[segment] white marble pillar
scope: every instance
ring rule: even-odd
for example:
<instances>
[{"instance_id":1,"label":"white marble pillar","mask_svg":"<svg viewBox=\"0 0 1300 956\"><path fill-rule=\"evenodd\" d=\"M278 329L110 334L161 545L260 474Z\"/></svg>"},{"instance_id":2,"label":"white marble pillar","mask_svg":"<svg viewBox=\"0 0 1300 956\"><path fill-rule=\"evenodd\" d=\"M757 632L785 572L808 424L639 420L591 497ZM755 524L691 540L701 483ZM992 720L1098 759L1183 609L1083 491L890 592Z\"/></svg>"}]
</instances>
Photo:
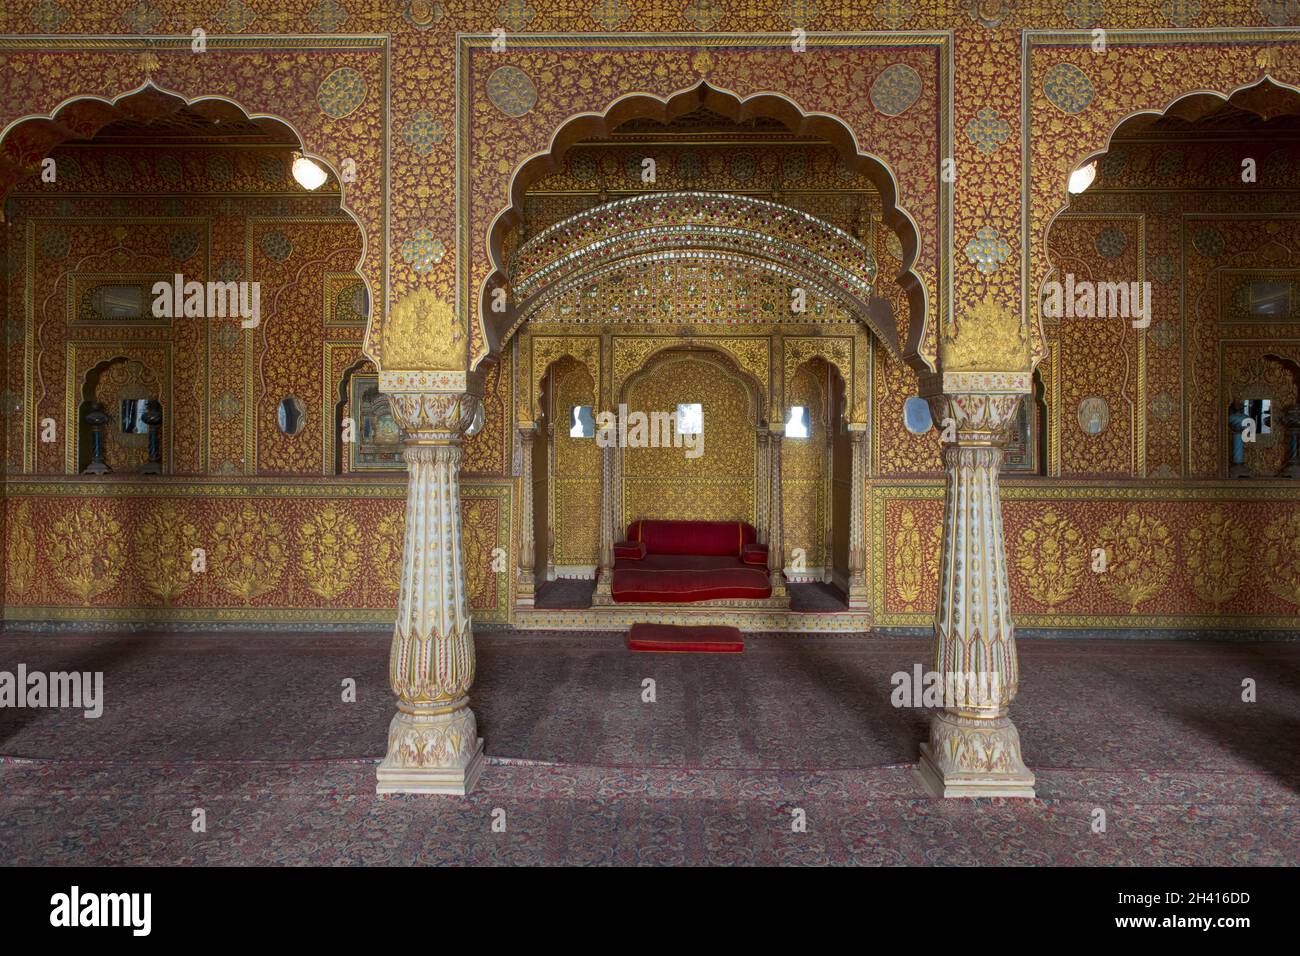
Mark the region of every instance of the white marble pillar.
<instances>
[{"instance_id":1,"label":"white marble pillar","mask_svg":"<svg viewBox=\"0 0 1300 956\"><path fill-rule=\"evenodd\" d=\"M1002 446L1017 409L1018 394L957 394L934 395L929 401L936 427L945 437L942 452L946 480L938 606L935 624L934 668L942 677L946 696L943 710L932 717L928 742L922 744L918 770L927 789L936 796L954 797L973 796L1034 797L1034 776L1023 764L1018 733L1009 716L1009 707L1018 690L1019 675L1012 620L999 488Z\"/></svg>"},{"instance_id":2,"label":"white marble pillar","mask_svg":"<svg viewBox=\"0 0 1300 956\"><path fill-rule=\"evenodd\" d=\"M534 607L535 595L535 538L533 496L533 449L536 425L518 428L521 442L520 495L520 541L515 593L517 607Z\"/></svg>"},{"instance_id":3,"label":"white marble pillar","mask_svg":"<svg viewBox=\"0 0 1300 956\"><path fill-rule=\"evenodd\" d=\"M480 407L480 397L462 393L408 393L391 395L391 409L403 432L408 478L404 544L397 619L390 653L390 684L397 697L397 712L390 724L386 756L377 770L377 793L466 794L473 788L483 764L483 746L467 696L475 675L475 657L462 544L459 478L462 437Z\"/></svg>"},{"instance_id":4,"label":"white marble pillar","mask_svg":"<svg viewBox=\"0 0 1300 956\"><path fill-rule=\"evenodd\" d=\"M855 609L870 608L870 599L867 575L868 564L865 501L866 489L868 433L869 425L850 424L850 490L848 555L849 577L848 607Z\"/></svg>"}]
</instances>

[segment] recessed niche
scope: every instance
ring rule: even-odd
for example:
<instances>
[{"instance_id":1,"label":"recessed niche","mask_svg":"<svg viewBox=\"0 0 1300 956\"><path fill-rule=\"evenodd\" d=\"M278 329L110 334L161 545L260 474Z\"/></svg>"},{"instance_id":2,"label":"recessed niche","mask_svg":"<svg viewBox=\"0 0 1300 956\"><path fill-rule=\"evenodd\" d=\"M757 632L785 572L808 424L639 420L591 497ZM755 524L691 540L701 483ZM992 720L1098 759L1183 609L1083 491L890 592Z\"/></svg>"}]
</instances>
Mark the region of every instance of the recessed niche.
<instances>
[{"instance_id":1,"label":"recessed niche","mask_svg":"<svg viewBox=\"0 0 1300 956\"><path fill-rule=\"evenodd\" d=\"M121 403L120 425L121 431L125 434L147 434L150 428L143 418L149 407L149 399L123 399Z\"/></svg>"},{"instance_id":2,"label":"recessed niche","mask_svg":"<svg viewBox=\"0 0 1300 956\"><path fill-rule=\"evenodd\" d=\"M593 438L595 433L593 406L587 405L581 405L572 407L570 417L569 438Z\"/></svg>"}]
</instances>

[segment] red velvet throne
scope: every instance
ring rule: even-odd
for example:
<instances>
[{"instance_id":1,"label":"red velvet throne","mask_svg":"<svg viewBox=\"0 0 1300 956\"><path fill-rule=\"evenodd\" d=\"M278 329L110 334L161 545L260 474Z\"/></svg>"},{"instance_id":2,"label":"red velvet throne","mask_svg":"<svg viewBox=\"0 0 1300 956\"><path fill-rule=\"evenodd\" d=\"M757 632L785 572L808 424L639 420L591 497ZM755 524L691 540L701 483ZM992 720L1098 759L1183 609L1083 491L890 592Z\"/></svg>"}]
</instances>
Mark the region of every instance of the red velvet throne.
<instances>
[{"instance_id":1,"label":"red velvet throne","mask_svg":"<svg viewBox=\"0 0 1300 956\"><path fill-rule=\"evenodd\" d=\"M642 520L629 525L626 540L615 545L615 563L611 588L613 600L618 603L687 603L721 600L766 600L772 593L767 566L767 545L756 544L757 533L751 525L741 522Z\"/></svg>"}]
</instances>

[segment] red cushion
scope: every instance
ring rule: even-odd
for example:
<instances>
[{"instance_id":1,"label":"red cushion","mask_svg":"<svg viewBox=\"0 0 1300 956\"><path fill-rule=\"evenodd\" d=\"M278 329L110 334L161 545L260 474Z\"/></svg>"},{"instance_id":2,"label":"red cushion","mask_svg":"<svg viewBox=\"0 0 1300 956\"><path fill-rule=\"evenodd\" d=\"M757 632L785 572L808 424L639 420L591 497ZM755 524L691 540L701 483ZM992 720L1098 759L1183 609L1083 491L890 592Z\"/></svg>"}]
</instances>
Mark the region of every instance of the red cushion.
<instances>
[{"instance_id":1,"label":"red cushion","mask_svg":"<svg viewBox=\"0 0 1300 956\"><path fill-rule=\"evenodd\" d=\"M768 563L768 546L763 544L746 544L742 551L742 562L748 565L757 565L766 567Z\"/></svg>"},{"instance_id":2,"label":"red cushion","mask_svg":"<svg viewBox=\"0 0 1300 956\"><path fill-rule=\"evenodd\" d=\"M772 593L767 571L743 564L735 558L712 556L674 556L649 554L642 562L616 562L611 591L615 602L640 602L685 603L726 598L768 598Z\"/></svg>"},{"instance_id":3,"label":"red cushion","mask_svg":"<svg viewBox=\"0 0 1300 956\"><path fill-rule=\"evenodd\" d=\"M614 553L615 559L640 560L646 556L646 547L644 542L631 542L625 541L615 543L614 548Z\"/></svg>"},{"instance_id":4,"label":"red cushion","mask_svg":"<svg viewBox=\"0 0 1300 956\"><path fill-rule=\"evenodd\" d=\"M740 556L744 545L755 542L757 536L755 528L742 522L671 521L643 520L628 526L627 540L645 542L648 554Z\"/></svg>"}]
</instances>

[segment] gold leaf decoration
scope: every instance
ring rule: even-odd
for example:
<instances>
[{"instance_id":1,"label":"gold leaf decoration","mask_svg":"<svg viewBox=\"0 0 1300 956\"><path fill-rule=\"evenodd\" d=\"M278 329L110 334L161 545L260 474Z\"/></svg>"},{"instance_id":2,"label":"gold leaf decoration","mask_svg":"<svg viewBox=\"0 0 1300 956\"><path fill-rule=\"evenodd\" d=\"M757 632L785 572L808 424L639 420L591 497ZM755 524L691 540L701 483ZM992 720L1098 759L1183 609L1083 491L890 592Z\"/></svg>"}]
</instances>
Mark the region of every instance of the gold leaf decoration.
<instances>
[{"instance_id":1,"label":"gold leaf decoration","mask_svg":"<svg viewBox=\"0 0 1300 956\"><path fill-rule=\"evenodd\" d=\"M1184 550L1191 585L1196 594L1207 602L1217 606L1232 598L1239 590L1249 566L1250 539L1246 529L1233 523L1221 508L1216 507L1187 532L1184 542Z\"/></svg>"},{"instance_id":2,"label":"gold leaf decoration","mask_svg":"<svg viewBox=\"0 0 1300 956\"><path fill-rule=\"evenodd\" d=\"M962 316L957 330L945 329L939 348L941 366L944 371L1020 371L1030 368L1029 343L1025 330L1018 317L1008 308L1000 308L989 294L980 302L972 307Z\"/></svg>"},{"instance_id":3,"label":"gold leaf decoration","mask_svg":"<svg viewBox=\"0 0 1300 956\"><path fill-rule=\"evenodd\" d=\"M404 529L404 515L400 511L385 515L378 523L376 540L374 544L372 566L376 581L387 590L397 592L399 588L402 560Z\"/></svg>"},{"instance_id":4,"label":"gold leaf decoration","mask_svg":"<svg viewBox=\"0 0 1300 956\"><path fill-rule=\"evenodd\" d=\"M302 569L308 588L314 593L328 600L338 597L349 587L360 564L360 532L358 526L333 503L329 503L317 514L303 522L299 530Z\"/></svg>"},{"instance_id":5,"label":"gold leaf decoration","mask_svg":"<svg viewBox=\"0 0 1300 956\"><path fill-rule=\"evenodd\" d=\"M465 327L454 306L429 289L418 289L397 300L386 321L383 342L383 364L385 368L408 370L465 370L467 360Z\"/></svg>"},{"instance_id":6,"label":"gold leaf decoration","mask_svg":"<svg viewBox=\"0 0 1300 956\"><path fill-rule=\"evenodd\" d=\"M894 534L893 549L896 557L893 566L894 584L899 598L906 604L911 604L917 600L921 592L924 561L922 531L911 508L901 514L899 530Z\"/></svg>"},{"instance_id":7,"label":"gold leaf decoration","mask_svg":"<svg viewBox=\"0 0 1300 956\"><path fill-rule=\"evenodd\" d=\"M19 504L10 520L11 532L8 551L6 558L7 568L7 577L11 595L20 598L30 589L35 580L36 559L35 534L32 524L30 502L24 501Z\"/></svg>"},{"instance_id":8,"label":"gold leaf decoration","mask_svg":"<svg viewBox=\"0 0 1300 956\"><path fill-rule=\"evenodd\" d=\"M1101 576L1103 584L1117 599L1129 605L1132 611L1160 591L1168 577L1174 562L1174 547L1168 528L1158 519L1133 508L1124 515L1113 518L1104 525L1099 534L1099 540L1106 553L1106 570Z\"/></svg>"},{"instance_id":9,"label":"gold leaf decoration","mask_svg":"<svg viewBox=\"0 0 1300 956\"><path fill-rule=\"evenodd\" d=\"M286 552L280 540L284 530L280 523L258 510L254 501L244 503L218 520L214 528L216 543L212 564L218 585L224 590L248 603L276 587L286 562Z\"/></svg>"},{"instance_id":10,"label":"gold leaf decoration","mask_svg":"<svg viewBox=\"0 0 1300 956\"><path fill-rule=\"evenodd\" d=\"M1077 589L1086 563L1081 534L1075 524L1049 507L1022 530L1018 539L1017 567L1024 575L1028 593L1037 603L1053 608L1070 598Z\"/></svg>"},{"instance_id":11,"label":"gold leaf decoration","mask_svg":"<svg viewBox=\"0 0 1300 956\"><path fill-rule=\"evenodd\" d=\"M1264 531L1263 573L1266 585L1273 594L1293 604L1300 605L1300 508L1273 521Z\"/></svg>"},{"instance_id":12,"label":"gold leaf decoration","mask_svg":"<svg viewBox=\"0 0 1300 956\"><path fill-rule=\"evenodd\" d=\"M54 566L56 582L64 589L76 595L88 606L93 598L110 590L115 586L125 563L125 550L121 542L122 526L111 514L86 504L61 516L52 524L50 558Z\"/></svg>"},{"instance_id":13,"label":"gold leaf decoration","mask_svg":"<svg viewBox=\"0 0 1300 956\"><path fill-rule=\"evenodd\" d=\"M147 515L142 521L135 535L136 566L146 589L168 604L185 592L194 580L194 573L192 569L193 549L199 546L197 527L183 511L174 504L167 503Z\"/></svg>"}]
</instances>

